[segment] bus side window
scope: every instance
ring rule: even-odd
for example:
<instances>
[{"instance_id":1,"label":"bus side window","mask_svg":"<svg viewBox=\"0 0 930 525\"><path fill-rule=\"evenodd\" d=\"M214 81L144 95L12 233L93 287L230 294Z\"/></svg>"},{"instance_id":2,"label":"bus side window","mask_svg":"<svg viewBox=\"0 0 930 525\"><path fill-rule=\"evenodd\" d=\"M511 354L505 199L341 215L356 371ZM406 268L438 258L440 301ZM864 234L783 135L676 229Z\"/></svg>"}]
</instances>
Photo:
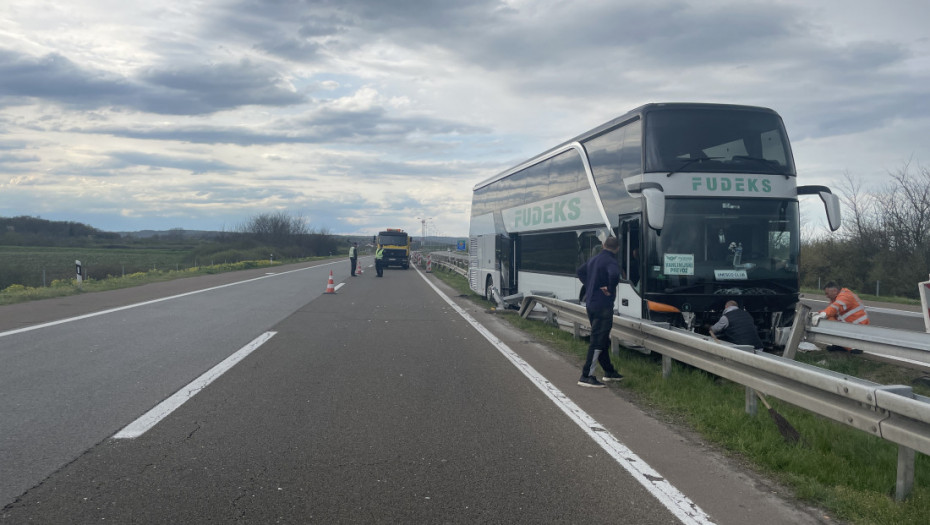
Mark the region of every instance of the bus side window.
<instances>
[{"instance_id":1,"label":"bus side window","mask_svg":"<svg viewBox=\"0 0 930 525\"><path fill-rule=\"evenodd\" d=\"M578 241L578 247L579 249L576 263L576 267L580 267L582 265L599 252L601 247L601 243L597 236L597 231L587 231L579 234Z\"/></svg>"}]
</instances>

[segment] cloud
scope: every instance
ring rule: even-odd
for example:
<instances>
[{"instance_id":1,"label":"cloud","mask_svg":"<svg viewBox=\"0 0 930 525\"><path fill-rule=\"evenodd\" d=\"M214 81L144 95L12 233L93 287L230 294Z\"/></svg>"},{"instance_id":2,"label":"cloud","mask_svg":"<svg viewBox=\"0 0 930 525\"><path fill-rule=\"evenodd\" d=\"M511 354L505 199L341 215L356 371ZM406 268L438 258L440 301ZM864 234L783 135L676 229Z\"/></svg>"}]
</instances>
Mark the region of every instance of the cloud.
<instances>
[{"instance_id":1,"label":"cloud","mask_svg":"<svg viewBox=\"0 0 930 525\"><path fill-rule=\"evenodd\" d=\"M113 73L80 66L58 53L37 57L0 49L0 100L5 100L6 105L18 105L36 99L78 109L95 109L113 107L157 114L180 115L200 115L252 105L279 107L302 103L307 99L268 64L260 64L247 59L234 63L181 65L172 67L156 66L148 68L136 78L123 77Z\"/></svg>"},{"instance_id":2,"label":"cloud","mask_svg":"<svg viewBox=\"0 0 930 525\"><path fill-rule=\"evenodd\" d=\"M421 0L214 0L152 4L85 2L77 12L59 0L39 4L16 0L0 9L0 209L72 211L72 219L104 217L128 208L163 223L168 216L187 221L170 225L201 229L239 222L249 213L278 209L300 211L338 232L374 230L385 225L418 229L415 217L434 216L450 231L467 231L467 209L473 184L647 101L696 101L752 104L772 107L785 118L801 171L814 171L816 178L846 168L880 174L920 151L930 110L930 41L925 37L926 2L900 2L894 10L864 2L784 0L776 3L721 0L589 0L581 4L549 0L464 0L456 3Z\"/></svg>"},{"instance_id":3,"label":"cloud","mask_svg":"<svg viewBox=\"0 0 930 525\"><path fill-rule=\"evenodd\" d=\"M250 125L170 124L115 126L108 124L68 128L70 132L107 135L148 140L175 141L199 144L234 144L242 146L285 144L350 144L370 149L389 144L408 150L449 152L450 145L440 137L479 135L490 133L489 128L452 120L413 113L398 114L389 107L389 103L370 88L364 88L349 96L317 103L316 107L295 116L282 117Z\"/></svg>"},{"instance_id":4,"label":"cloud","mask_svg":"<svg viewBox=\"0 0 930 525\"><path fill-rule=\"evenodd\" d=\"M243 171L243 168L233 166L225 162L209 159L153 154L134 152L113 152L108 155L111 160L101 167L105 170L118 170L130 167L143 166L154 169L173 169L185 171L189 171L193 174L234 172Z\"/></svg>"}]
</instances>

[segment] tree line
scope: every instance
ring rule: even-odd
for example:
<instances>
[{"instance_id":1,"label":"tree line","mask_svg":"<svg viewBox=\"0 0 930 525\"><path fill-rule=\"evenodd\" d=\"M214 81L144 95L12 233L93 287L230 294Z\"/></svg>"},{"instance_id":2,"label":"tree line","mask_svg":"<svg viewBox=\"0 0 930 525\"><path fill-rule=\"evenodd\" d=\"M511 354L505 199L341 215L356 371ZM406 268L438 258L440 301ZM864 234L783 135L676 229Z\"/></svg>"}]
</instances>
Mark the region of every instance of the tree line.
<instances>
[{"instance_id":1,"label":"tree line","mask_svg":"<svg viewBox=\"0 0 930 525\"><path fill-rule=\"evenodd\" d=\"M835 233L806 240L802 243L801 262L802 286L814 288L834 279L841 285L859 292L873 293L877 288L882 296L917 297L917 283L928 279L930 271L930 169L907 163L900 168L889 173L887 179L877 188L868 191L861 181L846 173L837 191L843 206L843 227Z\"/></svg>"},{"instance_id":2,"label":"tree line","mask_svg":"<svg viewBox=\"0 0 930 525\"><path fill-rule=\"evenodd\" d=\"M10 218L0 217L0 245L23 246L44 246L78 244L85 244L89 241L108 240L120 239L119 233L106 232L82 223L70 221L50 221L37 217L19 216Z\"/></svg>"},{"instance_id":3,"label":"tree line","mask_svg":"<svg viewBox=\"0 0 930 525\"><path fill-rule=\"evenodd\" d=\"M178 228L165 232L143 236L108 232L77 222L50 221L36 217L0 218L0 246L11 247L0 252L0 290L12 285L37 287L46 285L56 279L74 278L73 260L80 259L89 267L87 277L99 279L158 269L178 269L255 260L279 260L332 255L348 251L345 239L337 237L324 230L311 228L304 218L291 216L283 211L252 216L232 232L191 232Z\"/></svg>"}]
</instances>

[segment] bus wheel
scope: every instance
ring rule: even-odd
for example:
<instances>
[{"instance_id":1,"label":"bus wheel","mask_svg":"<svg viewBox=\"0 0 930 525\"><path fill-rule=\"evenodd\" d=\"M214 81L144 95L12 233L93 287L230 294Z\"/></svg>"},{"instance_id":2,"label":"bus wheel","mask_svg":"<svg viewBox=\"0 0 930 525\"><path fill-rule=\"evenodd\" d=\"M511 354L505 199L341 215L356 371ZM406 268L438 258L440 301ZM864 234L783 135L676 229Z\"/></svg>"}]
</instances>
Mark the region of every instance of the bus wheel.
<instances>
[{"instance_id":1,"label":"bus wheel","mask_svg":"<svg viewBox=\"0 0 930 525\"><path fill-rule=\"evenodd\" d=\"M486 280L485 293L485 297L487 301L494 302L493 293L493 279L489 276Z\"/></svg>"}]
</instances>

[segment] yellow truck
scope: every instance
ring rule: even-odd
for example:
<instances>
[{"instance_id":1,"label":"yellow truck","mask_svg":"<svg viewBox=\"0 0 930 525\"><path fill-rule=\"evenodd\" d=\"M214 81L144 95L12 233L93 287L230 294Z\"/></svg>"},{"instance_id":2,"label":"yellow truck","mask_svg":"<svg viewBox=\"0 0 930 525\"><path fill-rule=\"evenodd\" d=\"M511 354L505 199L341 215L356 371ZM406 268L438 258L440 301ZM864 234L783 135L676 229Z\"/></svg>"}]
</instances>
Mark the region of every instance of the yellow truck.
<instances>
[{"instance_id":1,"label":"yellow truck","mask_svg":"<svg viewBox=\"0 0 930 525\"><path fill-rule=\"evenodd\" d=\"M383 246L384 249L382 263L384 267L393 266L400 266L404 269L409 269L411 237L401 229L393 229L389 228L378 233L377 244Z\"/></svg>"}]
</instances>

